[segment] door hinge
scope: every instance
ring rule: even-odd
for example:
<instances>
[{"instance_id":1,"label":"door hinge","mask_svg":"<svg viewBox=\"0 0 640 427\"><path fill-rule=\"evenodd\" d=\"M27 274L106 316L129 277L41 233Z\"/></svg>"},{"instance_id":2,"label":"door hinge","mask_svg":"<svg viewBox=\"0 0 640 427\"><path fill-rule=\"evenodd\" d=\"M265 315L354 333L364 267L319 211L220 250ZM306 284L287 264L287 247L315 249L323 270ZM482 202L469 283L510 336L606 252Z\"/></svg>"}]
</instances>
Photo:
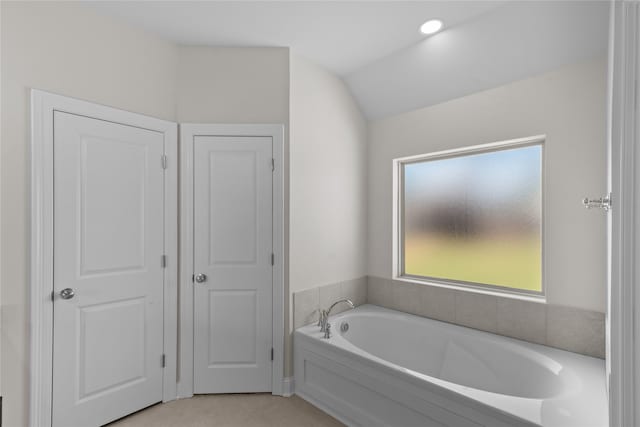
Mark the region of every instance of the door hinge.
<instances>
[{"instance_id":1,"label":"door hinge","mask_svg":"<svg viewBox=\"0 0 640 427\"><path fill-rule=\"evenodd\" d=\"M161 367L164 368L166 367L166 355L164 354L162 354L161 361Z\"/></svg>"},{"instance_id":2,"label":"door hinge","mask_svg":"<svg viewBox=\"0 0 640 427\"><path fill-rule=\"evenodd\" d=\"M274 266L275 264L275 256L273 252L271 255L271 265Z\"/></svg>"},{"instance_id":3,"label":"door hinge","mask_svg":"<svg viewBox=\"0 0 640 427\"><path fill-rule=\"evenodd\" d=\"M163 169L167 169L167 164L168 162L167 155L163 154L161 157L161 165Z\"/></svg>"},{"instance_id":4,"label":"door hinge","mask_svg":"<svg viewBox=\"0 0 640 427\"><path fill-rule=\"evenodd\" d=\"M275 159L273 158L271 159L272 171L275 171Z\"/></svg>"},{"instance_id":5,"label":"door hinge","mask_svg":"<svg viewBox=\"0 0 640 427\"><path fill-rule=\"evenodd\" d=\"M600 208L606 211L611 210L612 206L612 197L610 193L598 199L594 199L584 198L582 201L584 207L588 209L595 208Z\"/></svg>"},{"instance_id":6,"label":"door hinge","mask_svg":"<svg viewBox=\"0 0 640 427\"><path fill-rule=\"evenodd\" d=\"M271 356L269 357L271 357L271 361L275 360L274 359L274 350L275 349L271 348L271 354L270 352Z\"/></svg>"},{"instance_id":7,"label":"door hinge","mask_svg":"<svg viewBox=\"0 0 640 427\"><path fill-rule=\"evenodd\" d=\"M167 257L166 255L162 255L161 258L161 266L162 268L166 268L167 264Z\"/></svg>"}]
</instances>

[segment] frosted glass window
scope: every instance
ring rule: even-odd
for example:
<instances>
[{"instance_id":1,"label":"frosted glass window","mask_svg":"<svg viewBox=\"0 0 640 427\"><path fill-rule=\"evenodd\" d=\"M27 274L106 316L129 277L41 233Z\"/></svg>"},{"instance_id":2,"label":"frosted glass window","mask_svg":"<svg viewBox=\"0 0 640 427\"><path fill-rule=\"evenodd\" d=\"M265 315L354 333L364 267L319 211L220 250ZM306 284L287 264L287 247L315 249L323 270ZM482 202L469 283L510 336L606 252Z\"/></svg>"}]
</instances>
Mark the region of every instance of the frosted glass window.
<instances>
[{"instance_id":1,"label":"frosted glass window","mask_svg":"<svg viewBox=\"0 0 640 427\"><path fill-rule=\"evenodd\" d=\"M531 293L542 293L542 241L541 234L542 190L542 144L536 144L444 157L426 158L401 164L402 182L401 270L403 275L466 284L505 288Z\"/></svg>"}]
</instances>

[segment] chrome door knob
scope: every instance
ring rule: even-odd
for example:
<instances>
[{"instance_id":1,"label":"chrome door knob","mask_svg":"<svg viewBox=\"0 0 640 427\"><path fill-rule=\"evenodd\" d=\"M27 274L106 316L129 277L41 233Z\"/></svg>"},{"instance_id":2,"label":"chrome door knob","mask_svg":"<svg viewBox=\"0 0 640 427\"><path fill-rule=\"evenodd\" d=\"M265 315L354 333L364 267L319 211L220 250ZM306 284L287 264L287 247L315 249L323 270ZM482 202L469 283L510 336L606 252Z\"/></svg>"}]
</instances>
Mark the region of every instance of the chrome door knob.
<instances>
[{"instance_id":1,"label":"chrome door knob","mask_svg":"<svg viewBox=\"0 0 640 427\"><path fill-rule=\"evenodd\" d=\"M206 274L201 273L196 275L195 276L195 282L198 283L202 283L206 281L207 279L207 278Z\"/></svg>"},{"instance_id":2,"label":"chrome door knob","mask_svg":"<svg viewBox=\"0 0 640 427\"><path fill-rule=\"evenodd\" d=\"M59 294L61 298L67 300L73 298L75 295L75 293L73 289L69 288L64 288L66 289L61 290Z\"/></svg>"}]
</instances>

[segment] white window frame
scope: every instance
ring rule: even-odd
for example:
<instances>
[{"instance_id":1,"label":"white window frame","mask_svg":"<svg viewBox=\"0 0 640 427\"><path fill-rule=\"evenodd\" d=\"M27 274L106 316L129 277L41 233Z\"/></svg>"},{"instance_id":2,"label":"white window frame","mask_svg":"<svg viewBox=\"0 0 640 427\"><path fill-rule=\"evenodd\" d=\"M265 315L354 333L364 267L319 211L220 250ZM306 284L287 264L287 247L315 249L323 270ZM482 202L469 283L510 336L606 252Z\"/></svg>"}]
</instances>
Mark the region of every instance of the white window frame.
<instances>
[{"instance_id":1,"label":"white window frame","mask_svg":"<svg viewBox=\"0 0 640 427\"><path fill-rule=\"evenodd\" d=\"M392 250L392 279L403 281L453 289L540 301L546 301L546 249L545 251L547 209L545 201L546 187L545 134L528 137L490 143L399 158L393 160L393 208L392 219L393 223ZM403 265L403 211L404 205L403 194L404 186L403 179L404 165L428 160L441 159L501 151L506 149L521 148L528 146L541 146L541 152L541 260L541 292L536 292L487 284L466 282L454 280L405 275Z\"/></svg>"}]
</instances>

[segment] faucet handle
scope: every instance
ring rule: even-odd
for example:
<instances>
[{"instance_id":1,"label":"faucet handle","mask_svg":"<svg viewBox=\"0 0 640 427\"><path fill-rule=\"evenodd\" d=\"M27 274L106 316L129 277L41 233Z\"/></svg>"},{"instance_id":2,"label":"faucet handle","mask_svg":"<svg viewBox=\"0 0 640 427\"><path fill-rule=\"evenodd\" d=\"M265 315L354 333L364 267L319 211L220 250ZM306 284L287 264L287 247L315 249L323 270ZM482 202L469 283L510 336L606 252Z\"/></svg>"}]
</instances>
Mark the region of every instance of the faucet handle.
<instances>
[{"instance_id":1,"label":"faucet handle","mask_svg":"<svg viewBox=\"0 0 640 427\"><path fill-rule=\"evenodd\" d=\"M331 336L331 324L327 322L325 327L324 336L325 339L329 339Z\"/></svg>"},{"instance_id":2,"label":"faucet handle","mask_svg":"<svg viewBox=\"0 0 640 427\"><path fill-rule=\"evenodd\" d=\"M321 333L322 332L324 332L327 324L328 322L328 317L329 313L325 310L321 310L320 314L320 318L319 323Z\"/></svg>"}]
</instances>

